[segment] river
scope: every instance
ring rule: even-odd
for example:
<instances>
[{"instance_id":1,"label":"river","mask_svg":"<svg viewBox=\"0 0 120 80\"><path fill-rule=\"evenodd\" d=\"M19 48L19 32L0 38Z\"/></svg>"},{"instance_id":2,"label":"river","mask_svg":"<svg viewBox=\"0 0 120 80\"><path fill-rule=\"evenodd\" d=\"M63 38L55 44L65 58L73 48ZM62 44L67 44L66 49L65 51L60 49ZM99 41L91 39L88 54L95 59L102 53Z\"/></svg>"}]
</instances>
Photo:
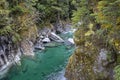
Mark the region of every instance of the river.
<instances>
[{"instance_id":1,"label":"river","mask_svg":"<svg viewBox=\"0 0 120 80\"><path fill-rule=\"evenodd\" d=\"M64 76L65 68L66 65L68 61L68 59L73 52L74 50L74 46L70 47L67 46L63 44L62 44L56 47L47 48L43 51L36 50L38 51L34 52L36 53L34 59L28 58L24 58L23 56L21 63L23 64L20 66L16 66L12 67L12 68L7 75L7 77L2 80L66 80ZM66 35L62 35L62 37L67 38L72 37L72 36L68 34L65 36Z\"/></svg>"}]
</instances>

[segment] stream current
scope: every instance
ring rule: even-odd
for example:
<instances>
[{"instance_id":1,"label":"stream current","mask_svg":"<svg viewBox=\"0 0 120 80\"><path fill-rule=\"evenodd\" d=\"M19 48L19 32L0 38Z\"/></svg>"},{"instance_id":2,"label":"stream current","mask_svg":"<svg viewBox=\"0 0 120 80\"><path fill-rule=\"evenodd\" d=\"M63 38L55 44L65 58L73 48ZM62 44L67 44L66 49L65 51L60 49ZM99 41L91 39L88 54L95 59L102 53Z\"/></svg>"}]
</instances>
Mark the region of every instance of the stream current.
<instances>
[{"instance_id":1,"label":"stream current","mask_svg":"<svg viewBox=\"0 0 120 80\"><path fill-rule=\"evenodd\" d=\"M36 55L35 53L35 58L31 59L32 58L25 58L23 57L21 61L21 66L16 66L12 67L12 68L7 75L7 77L1 80L66 80L66 78L64 76L65 69L66 65L68 62L69 57L70 57L74 50L74 46L70 47L71 46L67 46L64 44L60 44L59 46L46 48L44 51L37 50L35 51ZM65 38L63 39L67 39L73 36L69 33L65 34L67 35L61 35L61 37Z\"/></svg>"}]
</instances>

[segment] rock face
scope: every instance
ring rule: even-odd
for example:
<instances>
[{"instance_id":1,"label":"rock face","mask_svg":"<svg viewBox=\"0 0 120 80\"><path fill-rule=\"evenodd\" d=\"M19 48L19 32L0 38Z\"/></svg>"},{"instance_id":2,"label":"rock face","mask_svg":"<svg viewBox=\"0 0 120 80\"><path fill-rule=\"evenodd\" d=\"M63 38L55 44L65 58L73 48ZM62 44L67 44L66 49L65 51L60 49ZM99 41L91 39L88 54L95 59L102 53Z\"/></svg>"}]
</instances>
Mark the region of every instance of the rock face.
<instances>
[{"instance_id":1,"label":"rock face","mask_svg":"<svg viewBox=\"0 0 120 80\"><path fill-rule=\"evenodd\" d=\"M84 34L88 32L83 29L78 29L75 33L75 37L76 49L73 55L69 58L69 62L66 68L66 72L65 75L68 80L113 80L113 74L114 74L113 70L114 62L112 64L111 54L115 52L112 52L113 48L110 49L110 50L103 45L105 44L103 40L103 39L97 37L97 35L93 34L88 36L84 36L86 35ZM96 39L93 39L94 38Z\"/></svg>"},{"instance_id":2,"label":"rock face","mask_svg":"<svg viewBox=\"0 0 120 80\"><path fill-rule=\"evenodd\" d=\"M20 64L20 57L22 53L21 53L19 48L18 47L18 46L13 44L11 38L7 36L0 36L0 78L4 77L7 72L13 64L18 63Z\"/></svg>"},{"instance_id":3,"label":"rock face","mask_svg":"<svg viewBox=\"0 0 120 80\"><path fill-rule=\"evenodd\" d=\"M26 31L21 32L21 35L23 39L22 40L20 43L20 47L22 51L23 54L27 56L34 56L34 51L33 53L34 49L34 44L38 35L37 27L35 25L31 27Z\"/></svg>"},{"instance_id":4,"label":"rock face","mask_svg":"<svg viewBox=\"0 0 120 80\"><path fill-rule=\"evenodd\" d=\"M32 42L28 40L25 40L21 42L21 46L23 51L23 54L27 56L34 56L34 51L33 53L34 47L34 46Z\"/></svg>"},{"instance_id":5,"label":"rock face","mask_svg":"<svg viewBox=\"0 0 120 80\"><path fill-rule=\"evenodd\" d=\"M23 38L23 40L19 42L13 42L12 37L13 36L8 35L0 36L0 79L3 78L8 71L12 65L21 65L21 61L19 60L21 60L21 56L23 55L30 56L34 56L34 51L33 53L34 48L34 44L33 43L35 42L37 33L36 32L36 28L35 26L30 28L29 29L26 33L26 31L21 33L21 35Z\"/></svg>"}]
</instances>

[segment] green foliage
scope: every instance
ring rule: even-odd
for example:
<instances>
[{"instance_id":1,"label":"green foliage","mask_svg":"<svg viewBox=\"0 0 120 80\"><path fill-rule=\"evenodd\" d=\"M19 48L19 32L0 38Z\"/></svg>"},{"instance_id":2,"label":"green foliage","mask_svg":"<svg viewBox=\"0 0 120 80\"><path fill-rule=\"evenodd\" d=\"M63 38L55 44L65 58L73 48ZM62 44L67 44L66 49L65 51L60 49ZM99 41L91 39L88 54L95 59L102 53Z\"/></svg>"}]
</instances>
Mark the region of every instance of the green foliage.
<instances>
[{"instance_id":1,"label":"green foliage","mask_svg":"<svg viewBox=\"0 0 120 80\"><path fill-rule=\"evenodd\" d=\"M10 33L11 32L13 32L12 28L9 26L7 26L1 29L0 30L0 35L6 35Z\"/></svg>"},{"instance_id":2,"label":"green foliage","mask_svg":"<svg viewBox=\"0 0 120 80\"><path fill-rule=\"evenodd\" d=\"M95 33L91 36L92 35L87 35L85 39L87 40L85 41L89 41L88 36L92 39L90 42L94 42L93 43L98 46L95 46L99 49L104 48L111 52L109 53L113 55L110 56L110 60L111 59L115 61L110 65L114 65L114 63L118 63L116 57L117 59L118 55L117 53L120 51L120 36L119 38L120 30L120 0L73 0L72 3L77 6L74 6L78 9L75 11L73 11L73 15L72 19L73 23L83 22L82 23L82 25L80 27L81 31L79 30L78 29L79 35L78 33L75 39L76 43L80 43L80 39L84 37L79 38L78 36L81 35L81 34L84 35L91 31L92 30L88 28L90 23L94 24L92 29L94 32ZM115 78L116 80L120 80L120 66L118 65L115 69ZM112 51L112 49L110 45L112 45L114 51ZM85 34L82 34L83 33L81 32L85 32ZM82 44L78 44L79 46ZM109 78L108 80L110 80ZM100 25L97 25L98 24Z\"/></svg>"},{"instance_id":3,"label":"green foliage","mask_svg":"<svg viewBox=\"0 0 120 80\"><path fill-rule=\"evenodd\" d=\"M64 19L64 20L69 18L71 14L68 13L72 11L72 6L71 2L72 4L71 0L40 0L42 1L38 1L37 6L36 6L38 11L40 12L40 16L41 20L40 22L47 22L45 21L51 22L55 22L61 20L59 19Z\"/></svg>"},{"instance_id":4,"label":"green foliage","mask_svg":"<svg viewBox=\"0 0 120 80\"><path fill-rule=\"evenodd\" d=\"M91 13L90 5L87 3L90 1L83 0L79 1L75 0L73 0L73 3L78 6L76 6L77 10L72 12L74 13L73 14L72 17L73 15L72 19L73 23L82 22L83 22L83 24L89 24L92 12ZM84 23L84 22L85 22L86 23Z\"/></svg>"},{"instance_id":5,"label":"green foliage","mask_svg":"<svg viewBox=\"0 0 120 80\"><path fill-rule=\"evenodd\" d=\"M15 7L11 9L11 14L13 14L17 16L22 15L27 12L29 12L26 8L22 8L24 7L17 5L19 6L15 6Z\"/></svg>"},{"instance_id":6,"label":"green foliage","mask_svg":"<svg viewBox=\"0 0 120 80\"><path fill-rule=\"evenodd\" d=\"M32 19L34 19L34 14L33 14L35 10L34 10L33 6L36 4L34 3L38 0L28 0L30 1L26 0L17 0L19 1L15 0L6 0L2 1L2 3L4 5L0 5L1 6L0 9L1 14L0 15L0 19L1 17L0 22L0 35L4 35L11 36L12 41L15 43L21 41L21 33L19 32L23 32L28 30L31 25L33 26L34 23ZM8 11L10 12L7 13L7 11ZM7 6L6 4L7 2ZM6 14L5 12L6 11Z\"/></svg>"},{"instance_id":7,"label":"green foliage","mask_svg":"<svg viewBox=\"0 0 120 80\"><path fill-rule=\"evenodd\" d=\"M117 66L116 66L114 70L115 72L115 80L120 80L120 65L119 65Z\"/></svg>"},{"instance_id":8,"label":"green foliage","mask_svg":"<svg viewBox=\"0 0 120 80\"><path fill-rule=\"evenodd\" d=\"M19 39L21 36L21 32L27 31L29 28L30 27L35 25L35 21L38 20L37 24L49 24L59 22L61 20L66 20L70 18L72 13L72 10L74 10L74 3L73 5L72 0L1 0L0 3L0 35L12 35L12 38L14 42L19 41ZM36 19L36 12L38 12L37 17Z\"/></svg>"},{"instance_id":9,"label":"green foliage","mask_svg":"<svg viewBox=\"0 0 120 80\"><path fill-rule=\"evenodd\" d=\"M120 15L120 7L119 3L120 5L120 0L111 1L113 0L109 1L103 0L98 3L98 8L100 12L101 10L101 13L96 16L96 19L99 20L100 23L107 24L111 24L112 26L116 26L117 20ZM100 18L101 16L101 20Z\"/></svg>"},{"instance_id":10,"label":"green foliage","mask_svg":"<svg viewBox=\"0 0 120 80\"><path fill-rule=\"evenodd\" d=\"M11 21L9 17L9 10L5 8L9 7L8 6L8 4L6 7L6 3L8 3L4 0L3 0L1 4L3 5L0 5L1 9L0 7L0 35L3 34L7 34L12 30L10 26L9 25L10 21Z\"/></svg>"},{"instance_id":11,"label":"green foliage","mask_svg":"<svg viewBox=\"0 0 120 80\"><path fill-rule=\"evenodd\" d=\"M12 40L14 43L18 43L16 42L21 41L21 38L19 34L18 33L14 33L14 36L12 36Z\"/></svg>"}]
</instances>

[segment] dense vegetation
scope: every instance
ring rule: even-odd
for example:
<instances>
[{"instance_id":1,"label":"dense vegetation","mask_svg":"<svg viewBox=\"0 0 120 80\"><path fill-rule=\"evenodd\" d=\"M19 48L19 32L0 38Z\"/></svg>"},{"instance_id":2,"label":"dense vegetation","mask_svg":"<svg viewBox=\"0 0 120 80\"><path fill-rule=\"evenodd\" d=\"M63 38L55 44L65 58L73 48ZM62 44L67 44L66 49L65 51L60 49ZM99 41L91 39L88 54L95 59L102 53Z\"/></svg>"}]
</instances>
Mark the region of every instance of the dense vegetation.
<instances>
[{"instance_id":1,"label":"dense vegetation","mask_svg":"<svg viewBox=\"0 0 120 80\"><path fill-rule=\"evenodd\" d=\"M78 48L76 50L74 55L70 58L70 62L67 68L69 69L67 70L75 70L71 68L74 66L73 68L75 67L75 64L72 65L73 62L76 61L76 66L81 66L82 64L84 65L84 69L82 69L81 73L78 72L81 76L83 72L87 78L85 78L85 80L89 80L91 78L94 80L99 79L101 80L101 78L104 80L113 80L109 78L96 77L99 75L94 74L92 68L91 68L95 63L96 59L95 59L98 54L99 50L103 48L107 50L108 50L109 55L107 55L108 57L108 63L103 67L110 68L112 65L112 69L113 68L118 65L119 65L119 59L120 41L120 35L119 37L120 31L120 0L73 0L75 7L76 5L77 10L73 12L73 16L72 19L73 23L79 23L76 25L75 26L79 28L76 32L75 35L75 41ZM120 79L119 76L119 70L120 70L119 66L115 68L115 79L118 80ZM85 51L80 51L81 48L85 49ZM76 67L77 71L81 67ZM72 78L76 80L77 76L75 77ZM88 52L92 54L90 56L88 53ZM74 59L74 58L77 59L77 61L75 60ZM70 76L68 72L68 77ZM86 52L86 46L87 47L87 50ZM84 55L82 54L83 52L84 54ZM77 58L78 56L79 58L79 59ZM83 57L83 59L80 58ZM78 24L80 23L81 25ZM89 73L91 74L86 74ZM82 63L83 61L84 63ZM79 65L80 63L81 65ZM87 54L89 55L86 55ZM75 57L76 55L76 58Z\"/></svg>"},{"instance_id":2,"label":"dense vegetation","mask_svg":"<svg viewBox=\"0 0 120 80\"><path fill-rule=\"evenodd\" d=\"M9 36L13 39L11 40L16 43L16 42L21 41L24 37L24 36L23 32L28 30L33 26L41 27L41 25L49 24L58 23L62 20L67 21L72 21L75 26L75 27L80 28L76 31L75 36L75 41L77 45L83 45L85 41L89 42L85 45L92 45L91 42L96 44L93 45L97 45L97 49L101 48L102 47L107 48L107 50L109 50L111 54L110 61L106 66L107 66L114 63L117 67L115 68L116 76L116 80L119 80L120 78L120 74L119 69L120 71L119 64L120 60L119 60L120 40L120 35L119 37L120 31L120 0L0 0L0 36ZM85 33L85 38L83 35L84 35ZM87 36L89 36L90 37L86 37ZM81 23L80 25L78 24ZM93 36L90 35L95 35Z\"/></svg>"},{"instance_id":3,"label":"dense vegetation","mask_svg":"<svg viewBox=\"0 0 120 80\"><path fill-rule=\"evenodd\" d=\"M14 42L19 41L20 41L22 37L21 34L22 32L27 30L32 26L42 27L47 24L59 23L61 20L68 21L71 16L72 12L71 8L75 9L74 8L74 6L72 4L71 0L40 0L42 1L36 0L1 0L0 3L0 19L1 17L0 24L0 35L7 35L11 36Z\"/></svg>"}]
</instances>

